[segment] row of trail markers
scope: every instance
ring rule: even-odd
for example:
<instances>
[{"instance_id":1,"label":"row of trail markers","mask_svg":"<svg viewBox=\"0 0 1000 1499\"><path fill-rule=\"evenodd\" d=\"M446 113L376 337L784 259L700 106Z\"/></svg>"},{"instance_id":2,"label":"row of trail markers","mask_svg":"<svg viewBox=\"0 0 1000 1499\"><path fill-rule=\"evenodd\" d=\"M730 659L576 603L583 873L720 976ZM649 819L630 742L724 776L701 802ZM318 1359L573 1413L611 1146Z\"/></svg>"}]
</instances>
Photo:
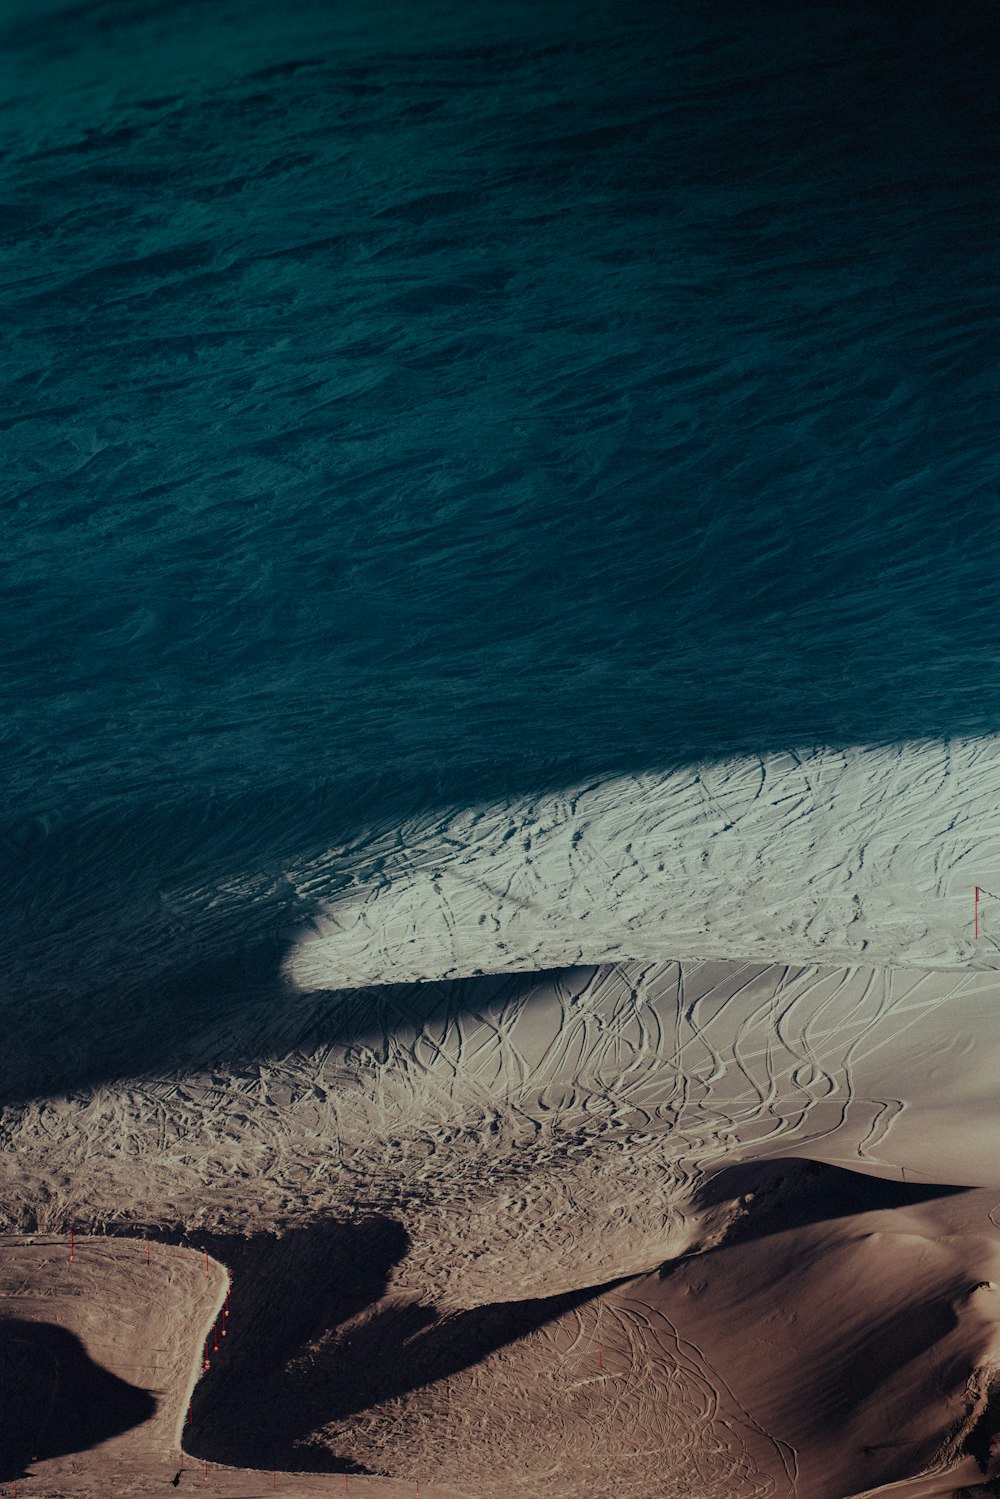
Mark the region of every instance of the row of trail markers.
<instances>
[{"instance_id":1,"label":"row of trail markers","mask_svg":"<svg viewBox=\"0 0 1000 1499\"><path fill-rule=\"evenodd\" d=\"M69 1259L71 1263L75 1263L75 1229L72 1225L68 1230L69 1248ZM147 1233L145 1242L146 1248L146 1261L147 1265L151 1265L151 1236Z\"/></svg>"},{"instance_id":2,"label":"row of trail markers","mask_svg":"<svg viewBox=\"0 0 1000 1499\"><path fill-rule=\"evenodd\" d=\"M219 1351L220 1346L219 1339L227 1337L232 1283L232 1270L227 1268L228 1279L224 1304L205 1343L203 1354L203 1369L206 1373L211 1367L210 1353ZM70 1226L68 1233L70 1263L75 1263L75 1228ZM151 1266L151 1234L145 1236L146 1264ZM193 1397L188 1400L187 1424L193 1424ZM207 1246L204 1251L206 1279L210 1279L210 1264ZM203 1482L208 1484L208 1461L204 1459ZM272 1471L272 1488L277 1489L276 1471ZM17 1479L13 1483L13 1497L17 1499ZM348 1479L345 1473L345 1493L348 1492Z\"/></svg>"},{"instance_id":3,"label":"row of trail markers","mask_svg":"<svg viewBox=\"0 0 1000 1499\"><path fill-rule=\"evenodd\" d=\"M203 1352L203 1369L206 1373L211 1367L210 1353L219 1351L219 1337L227 1337L232 1281L232 1270L227 1268L228 1280L224 1304L211 1332L206 1339ZM69 1227L69 1258L71 1263L75 1263L75 1228ZM146 1234L146 1264L151 1265L151 1236ZM188 1405L187 1424L193 1424L193 1396ZM205 1277L210 1279L209 1257L207 1247L205 1253ZM205 1458L203 1466L203 1484L208 1484L208 1462ZM344 1473L344 1493L349 1494L349 1475ZM276 1470L272 1470L272 1489L277 1490ZM13 1499L17 1499L17 1480L13 1482ZM419 1483L415 1491L415 1499L420 1499ZM603 1368L603 1355L599 1351L599 1358ZM184 1471L182 1450L181 1455L181 1471Z\"/></svg>"},{"instance_id":4,"label":"row of trail markers","mask_svg":"<svg viewBox=\"0 0 1000 1499\"><path fill-rule=\"evenodd\" d=\"M220 1313L213 1325L212 1330L206 1338L202 1356L203 1372L208 1372L211 1366L210 1352L218 1352L220 1348L219 1339L227 1337L232 1279L232 1270L227 1270L228 1277L225 1301ZM191 1418L191 1407L189 1401L189 1422Z\"/></svg>"}]
</instances>

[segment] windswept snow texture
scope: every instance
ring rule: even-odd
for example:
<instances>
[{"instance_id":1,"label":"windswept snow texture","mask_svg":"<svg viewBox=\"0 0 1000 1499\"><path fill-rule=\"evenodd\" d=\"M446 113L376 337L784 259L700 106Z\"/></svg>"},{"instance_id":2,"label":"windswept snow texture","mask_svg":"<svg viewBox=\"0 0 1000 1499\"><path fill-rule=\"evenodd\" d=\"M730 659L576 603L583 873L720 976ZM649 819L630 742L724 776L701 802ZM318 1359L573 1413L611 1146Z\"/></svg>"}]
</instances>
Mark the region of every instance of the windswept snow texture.
<instances>
[{"instance_id":1,"label":"windswept snow texture","mask_svg":"<svg viewBox=\"0 0 1000 1499\"><path fill-rule=\"evenodd\" d=\"M694 765L744 766L746 757L991 737L1000 726L996 285L997 10L993 4L762 4L576 3L269 3L9 0L0 13L3 614L4 1001L45 1033L98 1003L119 1015L150 995L168 1032L186 1003L211 1007L224 985L271 982L287 936L369 877L368 832L421 824L422 850L466 809ZM756 826L764 841L786 835L790 804ZM854 893L845 886L831 915L841 941ZM938 846L928 840L919 877L930 889ZM768 927L780 959L789 922L780 912ZM951 952L958 905L931 957ZM928 956L904 932L907 961Z\"/></svg>"},{"instance_id":2,"label":"windswept snow texture","mask_svg":"<svg viewBox=\"0 0 1000 1499\"><path fill-rule=\"evenodd\" d=\"M1000 740L992 738L835 752L789 753L690 765L666 775L612 779L563 794L460 810L429 826L418 819L370 835L351 882L299 935L285 963L289 978L303 990L353 983L392 982L627 958L722 957L908 965L1000 967ZM304 891L315 889L346 867L347 849L335 848L290 875Z\"/></svg>"}]
</instances>

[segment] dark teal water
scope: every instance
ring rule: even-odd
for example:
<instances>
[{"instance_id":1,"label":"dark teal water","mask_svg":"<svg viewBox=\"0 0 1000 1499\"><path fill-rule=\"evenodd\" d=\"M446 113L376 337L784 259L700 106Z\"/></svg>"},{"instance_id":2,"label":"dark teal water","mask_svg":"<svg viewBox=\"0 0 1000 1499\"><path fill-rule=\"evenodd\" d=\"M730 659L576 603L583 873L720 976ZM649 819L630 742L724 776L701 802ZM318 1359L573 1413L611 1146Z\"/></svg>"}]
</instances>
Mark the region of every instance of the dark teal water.
<instances>
[{"instance_id":1,"label":"dark teal water","mask_svg":"<svg viewBox=\"0 0 1000 1499\"><path fill-rule=\"evenodd\" d=\"M995 3L625 3L342 5L113 0L62 7L6 3L0 10L2 209L3 768L7 794L3 926L7 1006L36 1015L39 1048L54 1015L143 1007L166 1018L269 971L283 929L310 914L285 871L374 821L623 770L790 745L863 743L996 730L1000 722L998 355L998 13Z\"/></svg>"}]
</instances>

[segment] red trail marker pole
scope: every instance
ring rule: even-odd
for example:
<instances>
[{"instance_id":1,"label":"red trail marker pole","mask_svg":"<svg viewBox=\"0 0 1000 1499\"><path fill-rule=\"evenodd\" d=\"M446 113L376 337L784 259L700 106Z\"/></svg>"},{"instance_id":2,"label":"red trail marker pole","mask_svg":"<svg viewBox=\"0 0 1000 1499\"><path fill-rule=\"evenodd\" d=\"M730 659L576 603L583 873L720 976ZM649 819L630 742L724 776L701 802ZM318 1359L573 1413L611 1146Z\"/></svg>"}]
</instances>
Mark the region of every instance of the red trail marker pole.
<instances>
[{"instance_id":1,"label":"red trail marker pole","mask_svg":"<svg viewBox=\"0 0 1000 1499\"><path fill-rule=\"evenodd\" d=\"M979 934L979 920L978 916L979 898L979 888L977 884L974 888L974 935L976 940L978 940Z\"/></svg>"}]
</instances>

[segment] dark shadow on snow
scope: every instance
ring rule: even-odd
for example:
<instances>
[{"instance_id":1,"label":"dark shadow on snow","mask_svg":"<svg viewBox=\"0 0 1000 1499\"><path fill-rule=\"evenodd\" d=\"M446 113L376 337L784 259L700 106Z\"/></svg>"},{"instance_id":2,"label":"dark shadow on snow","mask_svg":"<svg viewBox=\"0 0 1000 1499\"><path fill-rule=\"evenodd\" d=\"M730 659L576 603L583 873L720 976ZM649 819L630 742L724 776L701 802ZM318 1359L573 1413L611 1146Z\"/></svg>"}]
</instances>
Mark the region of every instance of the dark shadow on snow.
<instances>
[{"instance_id":1,"label":"dark shadow on snow","mask_svg":"<svg viewBox=\"0 0 1000 1499\"><path fill-rule=\"evenodd\" d=\"M795 1228L862 1213L904 1208L969 1190L963 1186L907 1182L863 1174L818 1161L790 1158L743 1162L725 1167L714 1174L696 1196L695 1206L699 1211L739 1199L748 1199L745 1212L729 1229L723 1247Z\"/></svg>"},{"instance_id":2,"label":"dark shadow on snow","mask_svg":"<svg viewBox=\"0 0 1000 1499\"><path fill-rule=\"evenodd\" d=\"M231 1268L234 1283L227 1339L210 1337L207 1357L211 1365L193 1394L193 1422L185 1431L185 1448L195 1456L238 1467L355 1473L367 1471L346 1452L308 1446L308 1437L319 1428L412 1392L480 1362L490 1354L607 1290L604 1286L541 1299L510 1302L445 1313L411 1298L385 1299L393 1269L404 1258L410 1243L400 1223L385 1216L350 1223L322 1222L281 1235L173 1237L175 1241L203 1246Z\"/></svg>"},{"instance_id":3,"label":"dark shadow on snow","mask_svg":"<svg viewBox=\"0 0 1000 1499\"><path fill-rule=\"evenodd\" d=\"M157 1400L148 1392L127 1383L92 1361L77 1336L54 1324L2 1317L0 1321L0 1483L26 1476L31 1463L85 1451L150 1419L157 1409Z\"/></svg>"}]
</instances>

